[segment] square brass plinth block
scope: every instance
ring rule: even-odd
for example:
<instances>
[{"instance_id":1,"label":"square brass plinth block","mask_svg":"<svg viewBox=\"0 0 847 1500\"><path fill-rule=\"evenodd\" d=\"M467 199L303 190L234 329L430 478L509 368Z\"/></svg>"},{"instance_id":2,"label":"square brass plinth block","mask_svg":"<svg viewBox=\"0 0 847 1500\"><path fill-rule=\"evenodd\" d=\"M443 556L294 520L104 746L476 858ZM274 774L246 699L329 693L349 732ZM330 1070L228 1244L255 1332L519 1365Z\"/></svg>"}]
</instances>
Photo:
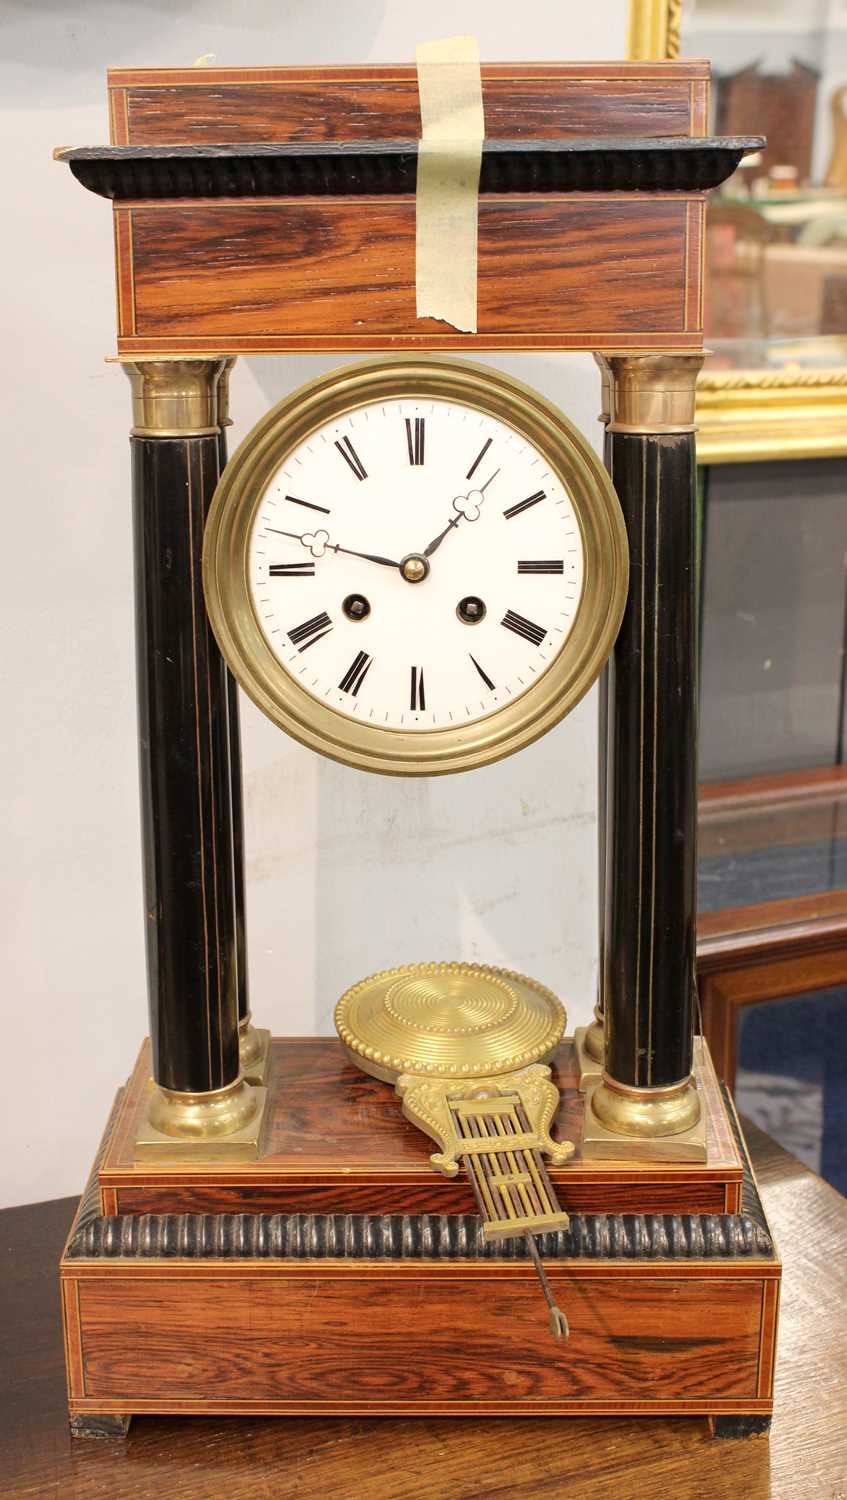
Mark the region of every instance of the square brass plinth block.
<instances>
[{"instance_id":1,"label":"square brass plinth block","mask_svg":"<svg viewBox=\"0 0 847 1500\"><path fill-rule=\"evenodd\" d=\"M256 1027L250 1027L250 1037L252 1045L250 1057L245 1059L242 1052L242 1071L246 1082L260 1086L267 1086L270 1077L271 1063L271 1032L267 1029Z\"/></svg>"},{"instance_id":2,"label":"square brass plinth block","mask_svg":"<svg viewBox=\"0 0 847 1500\"><path fill-rule=\"evenodd\" d=\"M574 1032L574 1044L579 1074L579 1090L584 1092L599 1083L602 1076L602 1063L591 1056L585 1045L585 1039L590 1027L577 1027Z\"/></svg>"},{"instance_id":3,"label":"square brass plinth block","mask_svg":"<svg viewBox=\"0 0 847 1500\"><path fill-rule=\"evenodd\" d=\"M712 1066L704 1054L702 1040L698 1037L695 1041L693 1074L701 1105L700 1117L696 1125L689 1130L672 1136L639 1137L627 1136L611 1131L595 1117L592 1107L592 1098L599 1081L591 1084L585 1089L585 1109L582 1148L582 1159L633 1161L678 1161L703 1162L707 1161L706 1120L707 1113L701 1076L704 1068Z\"/></svg>"},{"instance_id":4,"label":"square brass plinth block","mask_svg":"<svg viewBox=\"0 0 847 1500\"><path fill-rule=\"evenodd\" d=\"M148 1108L155 1086L151 1079L148 1084L133 1151L134 1159L139 1162L186 1163L212 1163L255 1162L261 1158L263 1139L268 1113L268 1090L263 1086L251 1086L256 1097L257 1111L247 1126L230 1134L207 1138L192 1139L165 1135L149 1123Z\"/></svg>"}]
</instances>

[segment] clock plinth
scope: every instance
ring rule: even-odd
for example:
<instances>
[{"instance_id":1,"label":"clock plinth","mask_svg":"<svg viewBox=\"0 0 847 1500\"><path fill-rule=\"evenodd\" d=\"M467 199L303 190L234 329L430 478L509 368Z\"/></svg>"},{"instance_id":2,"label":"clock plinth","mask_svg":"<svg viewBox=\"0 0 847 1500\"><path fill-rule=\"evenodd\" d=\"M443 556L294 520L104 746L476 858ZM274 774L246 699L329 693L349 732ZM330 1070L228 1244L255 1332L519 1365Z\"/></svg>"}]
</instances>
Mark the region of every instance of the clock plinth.
<instances>
[{"instance_id":1,"label":"clock plinth","mask_svg":"<svg viewBox=\"0 0 847 1500\"><path fill-rule=\"evenodd\" d=\"M354 1068L335 1038L274 1039L266 1148L258 1161L137 1162L132 1148L150 1072L147 1044L114 1112L98 1163L72 1228L61 1266L72 1432L123 1435L133 1413L266 1414L674 1414L762 1422L770 1411L780 1269L731 1106L717 1084L705 1046L698 1043L695 1069L704 1098L709 1150L707 1163L582 1160L548 1168L570 1229L540 1236L540 1250L550 1284L571 1325L568 1344L552 1344L532 1265L519 1239L486 1244L469 1183L435 1174L429 1162L431 1143L401 1115L392 1087ZM551 1063L562 1098L552 1136L580 1140L582 1111L573 1045L565 1039Z\"/></svg>"}]
</instances>

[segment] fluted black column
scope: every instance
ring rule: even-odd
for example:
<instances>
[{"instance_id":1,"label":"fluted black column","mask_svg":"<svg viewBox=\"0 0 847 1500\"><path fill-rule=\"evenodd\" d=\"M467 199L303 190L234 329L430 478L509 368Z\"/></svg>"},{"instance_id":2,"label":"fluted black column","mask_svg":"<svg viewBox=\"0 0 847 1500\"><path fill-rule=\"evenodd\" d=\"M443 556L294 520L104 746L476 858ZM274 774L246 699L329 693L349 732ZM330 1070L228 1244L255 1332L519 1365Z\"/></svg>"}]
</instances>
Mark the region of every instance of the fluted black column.
<instances>
[{"instance_id":1,"label":"fluted black column","mask_svg":"<svg viewBox=\"0 0 847 1500\"><path fill-rule=\"evenodd\" d=\"M632 585L610 671L613 706L609 724L607 860L604 924L604 992L610 998L606 1029L606 1069L614 1079L633 1087L662 1087L686 1080L691 1072L694 976L696 765L694 449L693 434L642 435L610 434L616 486L627 524Z\"/></svg>"},{"instance_id":2,"label":"fluted black column","mask_svg":"<svg viewBox=\"0 0 847 1500\"><path fill-rule=\"evenodd\" d=\"M166 1089L204 1093L233 1083L239 1072L226 679L223 663L206 618L201 585L201 554L205 515L219 475L217 435L181 439L132 437L136 574L138 691L142 825L153 1078Z\"/></svg>"},{"instance_id":3,"label":"fluted black column","mask_svg":"<svg viewBox=\"0 0 847 1500\"><path fill-rule=\"evenodd\" d=\"M607 670L605 709L605 768L601 754L601 857L605 866L601 950L605 1032L604 1076L591 1097L589 1113L608 1132L644 1138L684 1134L698 1123L701 1106L691 1078L695 992L696 770L696 641L694 388L701 355L611 355L605 362L610 378L610 421L607 428L607 460L625 518L630 554L629 594L622 624ZM610 1154L601 1142L596 1154Z\"/></svg>"},{"instance_id":4,"label":"fluted black column","mask_svg":"<svg viewBox=\"0 0 847 1500\"><path fill-rule=\"evenodd\" d=\"M229 670L225 669L227 704L234 898L236 983L239 1024L248 1022L250 1012L247 955L243 788L239 699L237 682ZM227 428L230 424L228 400L229 373L236 360L230 359L226 363L219 382L218 439L219 471L223 472L228 458Z\"/></svg>"},{"instance_id":5,"label":"fluted black column","mask_svg":"<svg viewBox=\"0 0 847 1500\"><path fill-rule=\"evenodd\" d=\"M185 1097L231 1091L240 1078L235 973L235 930L227 684L224 664L208 623L202 591L202 546L206 515L219 475L217 388L222 360L141 362L126 367L133 387L132 455L141 808L148 977L153 1076L160 1089L184 1098L173 1107L162 1094L156 1110L164 1130L198 1135L197 1105L186 1122ZM229 1095L223 1119L217 1105L216 1130L237 1128Z\"/></svg>"}]
</instances>

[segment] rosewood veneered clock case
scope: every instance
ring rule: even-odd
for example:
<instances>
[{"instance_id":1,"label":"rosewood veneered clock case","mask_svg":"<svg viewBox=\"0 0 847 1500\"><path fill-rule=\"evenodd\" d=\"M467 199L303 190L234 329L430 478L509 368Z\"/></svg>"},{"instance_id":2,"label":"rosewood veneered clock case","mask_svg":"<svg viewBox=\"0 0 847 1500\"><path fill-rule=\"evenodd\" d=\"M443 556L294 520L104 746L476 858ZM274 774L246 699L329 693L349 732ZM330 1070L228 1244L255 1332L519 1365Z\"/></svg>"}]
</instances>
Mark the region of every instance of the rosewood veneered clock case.
<instances>
[{"instance_id":1,"label":"rosewood veneered clock case","mask_svg":"<svg viewBox=\"0 0 847 1500\"><path fill-rule=\"evenodd\" d=\"M704 198L759 141L706 138L706 63L484 65L476 333L415 313L415 197L421 116L414 68L117 70L109 75L111 146L57 151L84 187L113 201L119 355L131 380L140 745L150 1036L117 1100L63 1255L61 1270L72 1432L122 1435L134 1413L702 1413L726 1436L764 1429L770 1420L780 1270L736 1118L694 1025L695 738L694 382L701 363ZM466 771L517 751L560 719L600 674L598 1020L568 1039L559 1000L523 976L448 962L383 973L354 985L338 1003L338 1038L274 1039L252 1023L247 981L238 681L277 723L313 749L360 768L403 775ZM606 463L541 395L484 367L485 350L593 350L601 369ZM226 462L229 378L236 357L307 349L372 355L284 398ZM534 1271L563 1327L569 1341L546 1340Z\"/></svg>"}]
</instances>

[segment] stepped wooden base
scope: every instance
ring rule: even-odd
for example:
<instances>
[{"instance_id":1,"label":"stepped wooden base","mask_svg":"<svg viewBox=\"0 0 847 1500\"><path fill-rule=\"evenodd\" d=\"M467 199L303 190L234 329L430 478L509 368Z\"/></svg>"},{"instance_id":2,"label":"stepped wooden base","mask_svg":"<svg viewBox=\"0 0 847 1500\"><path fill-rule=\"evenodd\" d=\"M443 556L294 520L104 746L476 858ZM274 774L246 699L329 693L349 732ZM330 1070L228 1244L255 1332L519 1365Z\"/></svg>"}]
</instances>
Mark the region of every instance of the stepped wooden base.
<instances>
[{"instance_id":1,"label":"stepped wooden base","mask_svg":"<svg viewBox=\"0 0 847 1500\"><path fill-rule=\"evenodd\" d=\"M429 1159L436 1146L404 1119L392 1087L366 1075L346 1060L339 1042L333 1038L295 1038L273 1040L267 1121L261 1160L236 1163L159 1163L135 1161L135 1147L150 1070L148 1047L144 1045L126 1090L99 1170L100 1210L103 1214L190 1212L474 1213L477 1205L465 1179L449 1180L433 1171ZM554 1138L578 1143L575 1159L549 1172L563 1208L572 1213L736 1213L740 1207L743 1162L705 1045L697 1043L695 1064L707 1119L707 1162L628 1162L584 1160L581 1154L585 1100L578 1087L578 1065L572 1041L566 1039L553 1058L552 1078L561 1092L561 1103L552 1131Z\"/></svg>"},{"instance_id":2,"label":"stepped wooden base","mask_svg":"<svg viewBox=\"0 0 847 1500\"><path fill-rule=\"evenodd\" d=\"M61 1271L72 1432L120 1436L134 1413L237 1414L707 1414L726 1435L770 1419L780 1270L735 1123L716 1087L708 1087L711 1160L706 1164L578 1163L554 1173L570 1230L544 1236L541 1245L553 1291L572 1325L569 1343L556 1345L548 1335L546 1309L522 1241L486 1245L465 1184L440 1180L428 1165L428 1143L403 1120L391 1089L347 1066L334 1040L275 1041L268 1153L261 1163L176 1168L127 1159L146 1068L144 1056L119 1101L63 1256ZM569 1126L582 1106L568 1043L556 1059L564 1094L558 1133L580 1138Z\"/></svg>"}]
</instances>

